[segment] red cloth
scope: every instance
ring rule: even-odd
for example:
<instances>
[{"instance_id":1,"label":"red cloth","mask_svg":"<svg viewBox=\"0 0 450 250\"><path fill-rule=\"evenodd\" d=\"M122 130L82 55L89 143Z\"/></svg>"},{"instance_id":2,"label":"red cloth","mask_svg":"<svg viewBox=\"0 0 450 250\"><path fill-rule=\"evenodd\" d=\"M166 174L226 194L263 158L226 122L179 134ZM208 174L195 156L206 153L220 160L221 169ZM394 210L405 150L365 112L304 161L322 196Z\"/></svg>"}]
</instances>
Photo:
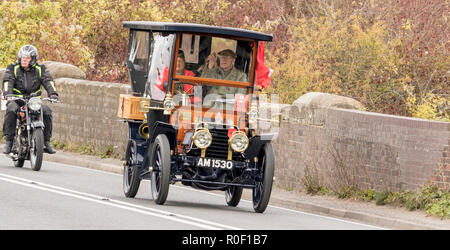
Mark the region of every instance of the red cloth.
<instances>
[{"instance_id":1,"label":"red cloth","mask_svg":"<svg viewBox=\"0 0 450 250\"><path fill-rule=\"evenodd\" d=\"M156 87L162 91L166 92L166 90L164 88L164 82L168 82L169 70L169 68L168 67L164 67L162 75L159 75L157 80L155 84Z\"/></svg>"},{"instance_id":2,"label":"red cloth","mask_svg":"<svg viewBox=\"0 0 450 250\"><path fill-rule=\"evenodd\" d=\"M194 94L194 86L189 84L184 84L184 91L188 94ZM201 102L201 97L195 96L191 96L190 98L190 102L193 103L197 103ZM185 69L184 71L184 75L187 76L195 77L195 74L191 71Z\"/></svg>"},{"instance_id":3,"label":"red cloth","mask_svg":"<svg viewBox=\"0 0 450 250\"><path fill-rule=\"evenodd\" d=\"M166 90L164 88L164 82L168 82L169 70L168 66L163 69L163 74L161 75L160 76L155 84L156 87L162 91L166 92ZM193 85L188 84L184 84L184 86L183 87L185 92L187 92L187 94L193 94L194 92ZM197 97L194 96L190 97L190 102L193 103L197 103L201 102L201 97ZM191 71L185 69L184 71L184 75L187 76L195 77L195 74ZM161 77L162 75L162 79Z\"/></svg>"},{"instance_id":4,"label":"red cloth","mask_svg":"<svg viewBox=\"0 0 450 250\"><path fill-rule=\"evenodd\" d=\"M235 133L236 129L235 128L231 128L229 129L227 134L229 138L231 138L234 131Z\"/></svg>"},{"instance_id":5,"label":"red cloth","mask_svg":"<svg viewBox=\"0 0 450 250\"><path fill-rule=\"evenodd\" d=\"M169 74L169 69L168 67L164 67L163 72L163 74L159 76L157 82L156 80L155 86L159 89L165 92L167 91L164 88L164 83L167 82L168 82ZM195 74L191 71L185 69L184 71L184 75L186 76L190 76L195 77ZM191 87L192 88L192 85L186 85L188 84L184 85L184 91L188 91ZM193 89L192 89L191 89L188 94L189 94L193 93ZM162 79L161 77L162 75Z\"/></svg>"},{"instance_id":6,"label":"red cloth","mask_svg":"<svg viewBox=\"0 0 450 250\"><path fill-rule=\"evenodd\" d=\"M184 91L188 93L186 94L192 94L193 92L193 85L185 84L184 87ZM195 74L191 71L185 69L184 71L184 75L186 76L195 77Z\"/></svg>"},{"instance_id":7,"label":"red cloth","mask_svg":"<svg viewBox=\"0 0 450 250\"><path fill-rule=\"evenodd\" d=\"M257 59L256 64L256 76L257 84L263 88L265 88L269 86L271 82L270 75L270 68L265 65L264 62L264 42L260 42L258 49Z\"/></svg>"}]
</instances>

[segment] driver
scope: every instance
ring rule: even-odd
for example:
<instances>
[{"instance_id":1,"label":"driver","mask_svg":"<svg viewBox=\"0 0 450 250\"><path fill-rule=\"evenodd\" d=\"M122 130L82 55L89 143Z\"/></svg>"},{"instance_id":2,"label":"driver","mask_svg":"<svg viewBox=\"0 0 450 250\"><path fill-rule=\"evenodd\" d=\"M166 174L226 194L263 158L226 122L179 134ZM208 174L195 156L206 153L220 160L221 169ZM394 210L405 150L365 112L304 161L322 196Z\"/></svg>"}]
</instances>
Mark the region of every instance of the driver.
<instances>
[{"instance_id":1,"label":"driver","mask_svg":"<svg viewBox=\"0 0 450 250\"><path fill-rule=\"evenodd\" d=\"M202 71L201 77L244 82L247 82L247 77L245 73L240 71L234 67L235 61L237 57L236 53L229 49L221 50L216 56L215 52L209 55L207 59L207 67ZM245 93L247 91L243 88L241 88L222 86L207 86L205 95L210 94L218 94L222 96L229 94ZM217 58L219 59L217 62Z\"/></svg>"},{"instance_id":2,"label":"driver","mask_svg":"<svg viewBox=\"0 0 450 250\"><path fill-rule=\"evenodd\" d=\"M28 97L33 95L40 97L42 93L42 86L45 88L51 99L58 100L58 94L55 87L53 79L45 66L37 63L39 56L36 48L31 45L25 45L19 50L17 62L8 66L3 79L3 93L5 101L11 96L20 97ZM3 134L6 138L6 142L3 151L4 154L9 154L11 151L15 134L17 118L17 113L20 107L24 105L22 101L8 101L5 116L3 128ZM51 154L57 153L50 144L50 140L52 133L52 110L46 105L42 105L44 127L44 152Z\"/></svg>"},{"instance_id":3,"label":"driver","mask_svg":"<svg viewBox=\"0 0 450 250\"><path fill-rule=\"evenodd\" d=\"M235 61L237 57L236 53L229 49L221 50L216 56L215 52L209 55L207 59L207 67L203 71L201 77L235 81L246 82L247 78L246 74L240 71L234 67ZM216 61L218 57L219 61Z\"/></svg>"}]
</instances>

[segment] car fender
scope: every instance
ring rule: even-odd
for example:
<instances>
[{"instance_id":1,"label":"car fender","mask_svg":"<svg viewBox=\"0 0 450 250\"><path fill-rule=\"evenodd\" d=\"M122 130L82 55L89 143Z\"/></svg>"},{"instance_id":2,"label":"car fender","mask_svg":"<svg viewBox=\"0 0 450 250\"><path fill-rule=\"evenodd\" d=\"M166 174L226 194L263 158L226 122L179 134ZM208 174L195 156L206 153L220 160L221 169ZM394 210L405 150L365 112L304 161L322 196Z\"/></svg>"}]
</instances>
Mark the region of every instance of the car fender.
<instances>
[{"instance_id":1,"label":"car fender","mask_svg":"<svg viewBox=\"0 0 450 250\"><path fill-rule=\"evenodd\" d=\"M168 123L158 121L153 124L153 125L150 129L149 145L153 144L156 138L159 134L165 134L168 138L170 145L171 149L174 149L177 145L176 141L179 127Z\"/></svg>"},{"instance_id":2,"label":"car fender","mask_svg":"<svg viewBox=\"0 0 450 250\"><path fill-rule=\"evenodd\" d=\"M254 136L249 139L249 145L245 153L246 158L252 161L254 160L254 157L257 157L265 144L270 143L272 140L276 135L276 133L273 133L269 134L263 134Z\"/></svg>"}]
</instances>

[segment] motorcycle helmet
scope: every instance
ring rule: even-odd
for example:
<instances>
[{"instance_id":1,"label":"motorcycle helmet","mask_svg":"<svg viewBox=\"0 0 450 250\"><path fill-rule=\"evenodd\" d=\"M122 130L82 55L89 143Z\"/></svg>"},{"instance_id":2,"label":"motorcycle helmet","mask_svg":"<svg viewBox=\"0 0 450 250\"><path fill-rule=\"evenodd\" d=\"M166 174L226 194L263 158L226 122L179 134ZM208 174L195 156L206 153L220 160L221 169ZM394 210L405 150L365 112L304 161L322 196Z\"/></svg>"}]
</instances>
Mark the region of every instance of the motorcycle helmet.
<instances>
[{"instance_id":1,"label":"motorcycle helmet","mask_svg":"<svg viewBox=\"0 0 450 250\"><path fill-rule=\"evenodd\" d=\"M25 45L21 47L18 53L18 61L19 65L21 62L21 58L24 57L31 57L30 66L32 66L37 63L37 61L39 57L37 49L32 45Z\"/></svg>"}]
</instances>

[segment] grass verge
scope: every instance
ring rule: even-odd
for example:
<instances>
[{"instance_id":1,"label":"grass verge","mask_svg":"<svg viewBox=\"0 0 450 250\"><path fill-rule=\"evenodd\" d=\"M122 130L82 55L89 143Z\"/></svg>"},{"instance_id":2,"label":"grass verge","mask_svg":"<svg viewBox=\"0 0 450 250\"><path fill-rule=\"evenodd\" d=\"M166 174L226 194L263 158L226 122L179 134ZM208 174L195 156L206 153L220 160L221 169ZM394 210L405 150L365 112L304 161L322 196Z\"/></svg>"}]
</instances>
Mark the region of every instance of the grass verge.
<instances>
[{"instance_id":1,"label":"grass verge","mask_svg":"<svg viewBox=\"0 0 450 250\"><path fill-rule=\"evenodd\" d=\"M420 210L424 211L427 215L436 216L442 219L450 219L450 190L443 190L433 185L427 185L415 190L408 190L396 192L384 191L380 191L378 192L373 189L360 189L355 187L351 187L336 191L334 191L326 187L320 187L320 189L315 192L306 192L312 195L316 194L321 195L328 195L337 197L341 199L351 199L361 201L372 202L374 201L376 205L388 205L398 207L406 207L409 211Z\"/></svg>"},{"instance_id":2,"label":"grass verge","mask_svg":"<svg viewBox=\"0 0 450 250\"><path fill-rule=\"evenodd\" d=\"M119 152L115 151L113 146L107 146L104 148L97 148L93 141L88 143L83 144L73 143L68 143L60 142L55 140L51 140L51 144L55 149L60 150L77 153L87 155L92 155L97 156L103 159L106 158L122 159L123 157L123 152Z\"/></svg>"}]
</instances>

